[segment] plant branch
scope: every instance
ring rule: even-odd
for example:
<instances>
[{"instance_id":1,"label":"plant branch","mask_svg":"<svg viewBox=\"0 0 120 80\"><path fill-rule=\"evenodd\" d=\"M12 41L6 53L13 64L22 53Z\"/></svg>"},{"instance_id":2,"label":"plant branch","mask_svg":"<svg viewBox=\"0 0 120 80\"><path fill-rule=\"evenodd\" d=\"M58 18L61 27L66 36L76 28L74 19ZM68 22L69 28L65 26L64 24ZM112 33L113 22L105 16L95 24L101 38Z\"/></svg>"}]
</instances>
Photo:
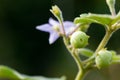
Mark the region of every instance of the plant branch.
<instances>
[{"instance_id":1,"label":"plant branch","mask_svg":"<svg viewBox=\"0 0 120 80\"><path fill-rule=\"evenodd\" d=\"M61 32L65 38L66 36L66 34L63 23L63 20L59 20L59 22L61 26L60 27Z\"/></svg>"},{"instance_id":2,"label":"plant branch","mask_svg":"<svg viewBox=\"0 0 120 80\"><path fill-rule=\"evenodd\" d=\"M114 31L113 31L106 29L106 33L104 37L97 48L94 55L85 61L83 62L86 63L92 61L94 59L98 52L99 51L103 48L105 47L109 40ZM90 64L89 63L89 65L90 65Z\"/></svg>"},{"instance_id":3,"label":"plant branch","mask_svg":"<svg viewBox=\"0 0 120 80\"><path fill-rule=\"evenodd\" d=\"M108 30L106 30L106 33L104 37L98 47L95 52L96 55L98 51L105 47L109 40L113 32L114 31Z\"/></svg>"},{"instance_id":4,"label":"plant branch","mask_svg":"<svg viewBox=\"0 0 120 80\"><path fill-rule=\"evenodd\" d=\"M69 48L69 45L68 38L64 38L64 42L66 47L67 47L68 51L70 52L76 63L78 67L79 71L75 79L76 80L82 80L84 76L84 68L81 60L78 54L75 53L75 49L73 49Z\"/></svg>"}]
</instances>

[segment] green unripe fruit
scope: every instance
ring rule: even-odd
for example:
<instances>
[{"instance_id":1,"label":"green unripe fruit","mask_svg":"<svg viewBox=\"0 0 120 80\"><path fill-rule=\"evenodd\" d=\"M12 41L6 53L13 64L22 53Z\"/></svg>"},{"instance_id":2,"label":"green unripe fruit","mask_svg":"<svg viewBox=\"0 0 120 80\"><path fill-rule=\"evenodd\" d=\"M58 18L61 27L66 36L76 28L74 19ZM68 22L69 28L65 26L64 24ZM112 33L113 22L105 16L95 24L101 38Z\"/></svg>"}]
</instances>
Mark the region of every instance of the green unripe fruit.
<instances>
[{"instance_id":1,"label":"green unripe fruit","mask_svg":"<svg viewBox=\"0 0 120 80\"><path fill-rule=\"evenodd\" d=\"M88 43L88 39L89 37L90 36L86 35L87 34L81 31L77 31L73 33L70 40L71 45L75 48L81 48L85 47Z\"/></svg>"},{"instance_id":2,"label":"green unripe fruit","mask_svg":"<svg viewBox=\"0 0 120 80\"><path fill-rule=\"evenodd\" d=\"M109 66L111 64L112 60L112 52L105 49L103 49L99 51L98 54L95 59L96 64L99 69L105 67Z\"/></svg>"}]
</instances>

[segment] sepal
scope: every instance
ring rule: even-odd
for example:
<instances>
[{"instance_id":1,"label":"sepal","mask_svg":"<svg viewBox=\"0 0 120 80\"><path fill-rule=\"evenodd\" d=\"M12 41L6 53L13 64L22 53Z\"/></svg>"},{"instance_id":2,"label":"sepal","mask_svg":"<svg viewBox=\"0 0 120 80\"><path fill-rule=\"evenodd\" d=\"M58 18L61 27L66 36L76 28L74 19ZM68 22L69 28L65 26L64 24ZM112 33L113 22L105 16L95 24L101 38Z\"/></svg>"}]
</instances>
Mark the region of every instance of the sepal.
<instances>
[{"instance_id":1,"label":"sepal","mask_svg":"<svg viewBox=\"0 0 120 80\"><path fill-rule=\"evenodd\" d=\"M114 57L113 55L113 60L112 61L113 65L115 63L120 63L120 55L115 55Z\"/></svg>"},{"instance_id":2,"label":"sepal","mask_svg":"<svg viewBox=\"0 0 120 80\"><path fill-rule=\"evenodd\" d=\"M94 53L92 50L85 48L79 48L81 49L76 49L76 53L87 57L91 57Z\"/></svg>"}]
</instances>

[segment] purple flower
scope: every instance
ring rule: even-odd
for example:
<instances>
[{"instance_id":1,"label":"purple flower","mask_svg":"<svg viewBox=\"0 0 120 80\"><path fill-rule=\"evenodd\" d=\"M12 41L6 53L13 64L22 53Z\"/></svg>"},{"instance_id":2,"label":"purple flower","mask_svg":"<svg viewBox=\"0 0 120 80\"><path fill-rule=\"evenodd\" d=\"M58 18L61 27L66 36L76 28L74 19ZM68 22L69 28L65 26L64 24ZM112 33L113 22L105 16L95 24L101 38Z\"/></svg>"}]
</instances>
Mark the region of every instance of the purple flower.
<instances>
[{"instance_id":1,"label":"purple flower","mask_svg":"<svg viewBox=\"0 0 120 80\"><path fill-rule=\"evenodd\" d=\"M48 23L41 25L40 25L35 28L41 31L48 32L50 34L49 39L49 44L51 44L55 42L60 36L59 32L60 34L60 28L59 30L60 26L59 22L51 18L49 18L49 23ZM74 26L73 22L69 21L64 21L63 23L65 30L66 35L68 35L70 32L74 27Z\"/></svg>"}]
</instances>

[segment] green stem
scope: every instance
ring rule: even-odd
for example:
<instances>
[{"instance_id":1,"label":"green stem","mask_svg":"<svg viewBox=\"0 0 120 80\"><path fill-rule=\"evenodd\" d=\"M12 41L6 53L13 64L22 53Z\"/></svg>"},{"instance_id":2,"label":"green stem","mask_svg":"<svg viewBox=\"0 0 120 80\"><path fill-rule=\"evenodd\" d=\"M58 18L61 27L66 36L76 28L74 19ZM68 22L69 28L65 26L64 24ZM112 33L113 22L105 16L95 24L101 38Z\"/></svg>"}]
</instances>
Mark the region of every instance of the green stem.
<instances>
[{"instance_id":1,"label":"green stem","mask_svg":"<svg viewBox=\"0 0 120 80\"><path fill-rule=\"evenodd\" d=\"M75 79L76 80L82 80L85 74L85 73L79 70L79 71Z\"/></svg>"},{"instance_id":2,"label":"green stem","mask_svg":"<svg viewBox=\"0 0 120 80\"><path fill-rule=\"evenodd\" d=\"M110 7L110 11L113 17L114 15L115 17L116 13L115 8L113 6L111 9Z\"/></svg>"},{"instance_id":3,"label":"green stem","mask_svg":"<svg viewBox=\"0 0 120 80\"><path fill-rule=\"evenodd\" d=\"M109 40L114 31L108 30L106 30L106 33L104 37L97 48L94 55L85 61L85 63L88 62L92 61L94 59L98 52L99 51L103 48L105 47Z\"/></svg>"},{"instance_id":4,"label":"green stem","mask_svg":"<svg viewBox=\"0 0 120 80\"><path fill-rule=\"evenodd\" d=\"M69 48L69 43L67 38L64 38L64 42L66 47L67 47L68 51L70 52L76 63L78 67L79 71L75 79L76 80L82 80L84 76L84 68L82 62L79 57L80 56L75 53L75 49L73 49Z\"/></svg>"},{"instance_id":5,"label":"green stem","mask_svg":"<svg viewBox=\"0 0 120 80\"><path fill-rule=\"evenodd\" d=\"M120 55L114 55L113 58L112 64L115 64L120 63Z\"/></svg>"},{"instance_id":6,"label":"green stem","mask_svg":"<svg viewBox=\"0 0 120 80\"><path fill-rule=\"evenodd\" d=\"M96 55L98 51L105 47L109 40L113 32L114 31L108 30L106 30L106 33L104 37L98 47L95 52Z\"/></svg>"},{"instance_id":7,"label":"green stem","mask_svg":"<svg viewBox=\"0 0 120 80\"><path fill-rule=\"evenodd\" d=\"M61 20L63 19L59 20L60 25L61 23L60 29L63 36L66 37L65 28L64 30L63 20Z\"/></svg>"},{"instance_id":8,"label":"green stem","mask_svg":"<svg viewBox=\"0 0 120 80\"><path fill-rule=\"evenodd\" d=\"M76 62L79 70L81 71L84 70L82 63L79 57L80 56L75 53L75 49L73 49L73 51L71 53L72 56Z\"/></svg>"},{"instance_id":9,"label":"green stem","mask_svg":"<svg viewBox=\"0 0 120 80\"><path fill-rule=\"evenodd\" d=\"M75 79L76 80L82 80L84 75L84 69L82 63L82 62L79 57L80 56L76 54L74 50L73 49L73 53L71 53L71 54L76 62L76 63L78 67L79 71Z\"/></svg>"}]
</instances>

